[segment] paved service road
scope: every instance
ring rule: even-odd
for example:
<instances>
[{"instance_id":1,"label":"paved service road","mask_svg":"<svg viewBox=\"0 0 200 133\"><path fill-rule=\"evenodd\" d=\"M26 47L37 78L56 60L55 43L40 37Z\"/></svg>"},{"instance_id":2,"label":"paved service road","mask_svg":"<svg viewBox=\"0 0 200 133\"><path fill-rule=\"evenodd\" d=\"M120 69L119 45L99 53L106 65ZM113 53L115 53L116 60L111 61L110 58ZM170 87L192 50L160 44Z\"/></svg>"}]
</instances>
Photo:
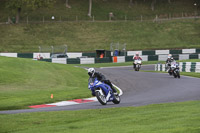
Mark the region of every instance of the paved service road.
<instances>
[{"instance_id":1,"label":"paved service road","mask_svg":"<svg viewBox=\"0 0 200 133\"><path fill-rule=\"evenodd\" d=\"M104 106L97 102L87 103L76 105L65 106L59 107L41 108L37 109L15 110L11 111L0 111L0 113L17 113L30 112L49 111L72 110L89 109L108 108L112 107L135 106L140 106L150 104L164 103L173 102L178 102L194 100L200 100L200 78L194 78L182 76L180 79L176 79L169 75L165 73L139 72L133 71L132 67L118 67L114 68L107 68L95 69L102 73L116 85L122 89L123 93L121 97L121 104L116 105L111 102ZM149 70L153 70L155 65L149 65L147 66L142 66L142 69ZM88 91L87 87L85 91Z\"/></svg>"}]
</instances>

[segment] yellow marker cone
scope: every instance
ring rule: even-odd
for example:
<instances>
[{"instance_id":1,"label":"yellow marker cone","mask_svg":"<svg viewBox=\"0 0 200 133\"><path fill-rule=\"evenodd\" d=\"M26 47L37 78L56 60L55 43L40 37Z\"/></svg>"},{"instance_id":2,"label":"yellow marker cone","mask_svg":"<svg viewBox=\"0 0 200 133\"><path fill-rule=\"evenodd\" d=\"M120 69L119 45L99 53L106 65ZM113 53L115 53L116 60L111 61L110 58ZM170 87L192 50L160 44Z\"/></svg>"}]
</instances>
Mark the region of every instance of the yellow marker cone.
<instances>
[{"instance_id":1,"label":"yellow marker cone","mask_svg":"<svg viewBox=\"0 0 200 133\"><path fill-rule=\"evenodd\" d=\"M53 94L51 94L51 99L53 99Z\"/></svg>"}]
</instances>

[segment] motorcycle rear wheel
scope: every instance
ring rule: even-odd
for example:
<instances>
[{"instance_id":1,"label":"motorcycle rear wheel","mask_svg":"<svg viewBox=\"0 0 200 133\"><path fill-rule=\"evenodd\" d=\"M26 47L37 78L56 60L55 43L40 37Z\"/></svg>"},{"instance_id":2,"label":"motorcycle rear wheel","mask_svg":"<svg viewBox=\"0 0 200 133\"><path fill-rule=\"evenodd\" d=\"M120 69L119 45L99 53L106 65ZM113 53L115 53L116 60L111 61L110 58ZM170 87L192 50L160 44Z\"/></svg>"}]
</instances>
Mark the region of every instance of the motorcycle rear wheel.
<instances>
[{"instance_id":1,"label":"motorcycle rear wheel","mask_svg":"<svg viewBox=\"0 0 200 133\"><path fill-rule=\"evenodd\" d=\"M101 95L99 91L97 91L96 94L96 96L98 100L102 105L106 105L107 103L107 101L105 95Z\"/></svg>"}]
</instances>

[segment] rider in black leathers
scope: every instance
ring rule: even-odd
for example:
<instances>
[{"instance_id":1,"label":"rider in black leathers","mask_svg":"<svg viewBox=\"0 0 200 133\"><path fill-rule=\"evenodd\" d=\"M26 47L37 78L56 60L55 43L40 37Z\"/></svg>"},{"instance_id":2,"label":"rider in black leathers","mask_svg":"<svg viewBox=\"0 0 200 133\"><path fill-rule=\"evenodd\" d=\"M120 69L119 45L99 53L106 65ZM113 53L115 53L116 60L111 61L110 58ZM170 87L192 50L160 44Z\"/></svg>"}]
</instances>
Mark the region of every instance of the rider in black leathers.
<instances>
[{"instance_id":1,"label":"rider in black leathers","mask_svg":"<svg viewBox=\"0 0 200 133\"><path fill-rule=\"evenodd\" d=\"M97 76L97 80L98 80L105 83L106 84L108 84L111 88L115 94L117 94L117 90L115 89L109 79L108 81L105 76L102 74L98 72L96 72L94 68L89 68L88 70L88 74L90 77L91 78L96 78ZM94 96L96 95L92 93L93 97Z\"/></svg>"}]
</instances>

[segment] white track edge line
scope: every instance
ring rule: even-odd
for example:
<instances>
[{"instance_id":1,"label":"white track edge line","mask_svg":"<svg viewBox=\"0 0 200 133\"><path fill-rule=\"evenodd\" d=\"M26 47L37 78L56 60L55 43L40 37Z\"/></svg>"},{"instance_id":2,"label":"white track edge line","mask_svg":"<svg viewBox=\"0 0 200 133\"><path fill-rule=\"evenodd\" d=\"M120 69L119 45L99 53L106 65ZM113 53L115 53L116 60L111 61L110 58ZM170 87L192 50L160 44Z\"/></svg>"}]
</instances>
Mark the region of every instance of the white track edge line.
<instances>
[{"instance_id":1,"label":"white track edge line","mask_svg":"<svg viewBox=\"0 0 200 133\"><path fill-rule=\"evenodd\" d=\"M119 96L123 95L123 91L117 86L112 83L112 85L120 91Z\"/></svg>"}]
</instances>

